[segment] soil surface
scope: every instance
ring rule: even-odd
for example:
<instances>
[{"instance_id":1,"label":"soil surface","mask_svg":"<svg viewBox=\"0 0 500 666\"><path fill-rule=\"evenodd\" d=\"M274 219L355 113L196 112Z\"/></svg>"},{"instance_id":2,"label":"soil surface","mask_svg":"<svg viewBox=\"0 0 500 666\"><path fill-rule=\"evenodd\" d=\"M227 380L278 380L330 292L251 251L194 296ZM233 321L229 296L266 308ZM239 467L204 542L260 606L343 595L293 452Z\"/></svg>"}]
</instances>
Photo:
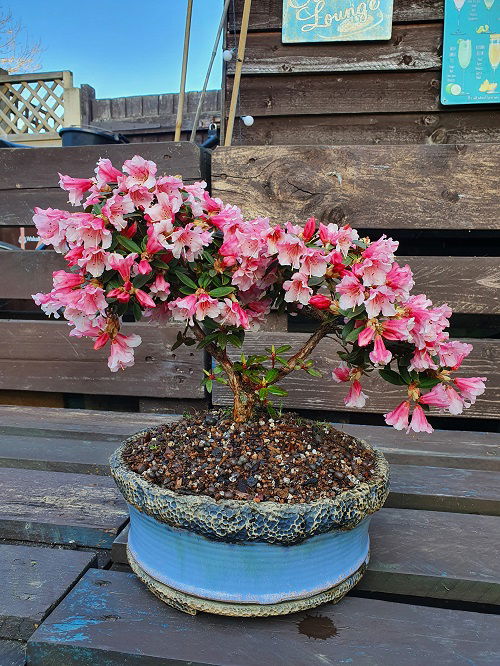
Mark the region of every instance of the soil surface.
<instances>
[{"instance_id":1,"label":"soil surface","mask_svg":"<svg viewBox=\"0 0 500 666\"><path fill-rule=\"evenodd\" d=\"M143 440L128 445L124 453L124 459L131 469L150 482L181 494L206 495L216 499L235 499L284 503L310 502L324 497L335 497L339 492L353 488L362 482L371 480L374 470L374 455L366 449L354 438L334 428L329 424L310 421L289 413L273 419L267 415L257 415L252 421L236 425L225 410L191 414L177 422L166 424L150 430Z\"/></svg>"}]
</instances>

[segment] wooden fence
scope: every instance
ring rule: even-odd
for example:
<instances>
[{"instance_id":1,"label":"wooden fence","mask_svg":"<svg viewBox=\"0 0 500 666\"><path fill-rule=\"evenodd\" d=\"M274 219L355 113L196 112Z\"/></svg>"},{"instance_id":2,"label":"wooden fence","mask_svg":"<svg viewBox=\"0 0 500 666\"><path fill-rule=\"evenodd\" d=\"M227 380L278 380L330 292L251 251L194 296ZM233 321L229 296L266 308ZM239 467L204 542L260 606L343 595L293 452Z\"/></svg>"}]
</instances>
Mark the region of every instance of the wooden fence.
<instances>
[{"instance_id":1,"label":"wooden fence","mask_svg":"<svg viewBox=\"0 0 500 666\"><path fill-rule=\"evenodd\" d=\"M458 317L467 318L462 337L474 334L474 351L464 364L464 373L488 377L488 390L479 403L464 413L465 418L498 418L500 414L500 374L497 366L500 353L500 340L487 338L490 329L497 339L500 333L500 275L498 259L498 233L500 227L500 210L497 185L500 164L497 146L484 144L463 146L294 146L217 148L212 163L213 194L241 207L247 217L268 216L274 222L302 222L312 214L325 222L348 223L376 238L384 231L397 239L401 231L411 234L407 242L410 247L418 241L421 247L432 248L434 232L448 230L460 235L463 246L472 229L491 236L489 256L402 256L415 271L416 290L421 289L438 304L448 302ZM313 355L322 378L296 373L283 382L291 394L283 402L285 407L346 412L343 402L345 388L330 380L331 369L338 363L337 345L325 339ZM309 324L290 319L274 329L247 335L247 344L256 354L273 343L287 343L296 348L304 341ZM395 406L401 393L394 387L372 380L366 383L367 411L382 413ZM225 389L217 385L214 396L215 404L228 404L230 397ZM486 321L493 327L486 330Z\"/></svg>"},{"instance_id":2,"label":"wooden fence","mask_svg":"<svg viewBox=\"0 0 500 666\"><path fill-rule=\"evenodd\" d=\"M282 0L253 0L240 92L239 113L254 115L255 123L250 129L241 124L235 131L233 144L300 144L304 145L448 143L499 142L500 138L500 115L495 107L442 107L439 102L442 38L443 0L394 0L393 32L390 41L299 44L281 44ZM243 0L235 0L236 18L234 23L230 11L225 42L230 48L237 43ZM234 59L227 66L225 99L229 101L234 69Z\"/></svg>"}]
</instances>

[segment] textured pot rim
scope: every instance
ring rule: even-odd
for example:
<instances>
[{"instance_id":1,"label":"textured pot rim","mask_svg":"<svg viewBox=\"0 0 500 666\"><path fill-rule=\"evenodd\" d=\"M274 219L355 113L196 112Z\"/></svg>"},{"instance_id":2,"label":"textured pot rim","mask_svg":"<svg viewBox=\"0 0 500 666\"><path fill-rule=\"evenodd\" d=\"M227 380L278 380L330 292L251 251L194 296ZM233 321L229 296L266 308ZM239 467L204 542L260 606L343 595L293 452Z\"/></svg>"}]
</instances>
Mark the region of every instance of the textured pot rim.
<instances>
[{"instance_id":1,"label":"textured pot rim","mask_svg":"<svg viewBox=\"0 0 500 666\"><path fill-rule=\"evenodd\" d=\"M386 500L389 490L389 464L381 452L364 440L352 437L375 455L374 474L370 482L362 482L353 489L345 490L331 498L320 498L311 502L282 504L274 501L253 502L248 500L226 499L216 500L206 495L179 494L151 483L129 468L123 457L126 446L139 440L147 433L154 433L164 426L156 426L139 432L126 439L110 457L111 474L126 501L141 512L161 522L174 527L186 529L211 539L236 542L247 541L260 541L289 545L300 542L312 536L336 529L350 530L358 525L364 518L380 509Z\"/></svg>"}]
</instances>

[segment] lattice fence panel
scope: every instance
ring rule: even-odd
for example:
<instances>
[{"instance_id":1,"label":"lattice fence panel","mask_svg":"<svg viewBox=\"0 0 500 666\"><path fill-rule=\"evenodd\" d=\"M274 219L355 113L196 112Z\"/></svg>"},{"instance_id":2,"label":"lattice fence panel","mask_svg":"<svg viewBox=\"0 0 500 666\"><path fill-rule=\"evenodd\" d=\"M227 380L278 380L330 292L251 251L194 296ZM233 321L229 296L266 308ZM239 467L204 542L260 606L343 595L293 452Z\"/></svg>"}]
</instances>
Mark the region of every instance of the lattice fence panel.
<instances>
[{"instance_id":1,"label":"lattice fence panel","mask_svg":"<svg viewBox=\"0 0 500 666\"><path fill-rule=\"evenodd\" d=\"M5 134L30 134L52 132L56 132L63 126L64 110L64 91L63 72L61 76L48 79L43 78L35 79L30 75L29 80L15 79L0 84L0 130Z\"/></svg>"}]
</instances>

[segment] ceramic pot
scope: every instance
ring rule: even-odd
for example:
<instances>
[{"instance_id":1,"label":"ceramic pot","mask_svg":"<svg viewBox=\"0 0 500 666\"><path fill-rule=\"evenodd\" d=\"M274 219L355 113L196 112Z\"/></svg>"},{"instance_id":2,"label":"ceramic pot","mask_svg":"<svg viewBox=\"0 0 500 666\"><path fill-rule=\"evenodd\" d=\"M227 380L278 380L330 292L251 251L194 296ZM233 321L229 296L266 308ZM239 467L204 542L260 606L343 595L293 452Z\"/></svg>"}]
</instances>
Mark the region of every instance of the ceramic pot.
<instances>
[{"instance_id":1,"label":"ceramic pot","mask_svg":"<svg viewBox=\"0 0 500 666\"><path fill-rule=\"evenodd\" d=\"M314 607L327 601L337 602L359 581L365 571L369 556L368 528L371 514L381 508L388 494L389 468L383 455L375 449L375 474L369 483L362 482L354 489L344 491L334 498L322 499L309 503L289 504L235 500L215 500L207 496L181 495L148 482L124 463L122 455L127 444L143 439L143 431L128 439L110 458L111 472L129 507L130 523L127 552L132 569L154 594L170 605L192 614L201 611L238 616L264 616L284 614ZM361 442L367 449L374 450L367 443Z\"/></svg>"}]
</instances>

